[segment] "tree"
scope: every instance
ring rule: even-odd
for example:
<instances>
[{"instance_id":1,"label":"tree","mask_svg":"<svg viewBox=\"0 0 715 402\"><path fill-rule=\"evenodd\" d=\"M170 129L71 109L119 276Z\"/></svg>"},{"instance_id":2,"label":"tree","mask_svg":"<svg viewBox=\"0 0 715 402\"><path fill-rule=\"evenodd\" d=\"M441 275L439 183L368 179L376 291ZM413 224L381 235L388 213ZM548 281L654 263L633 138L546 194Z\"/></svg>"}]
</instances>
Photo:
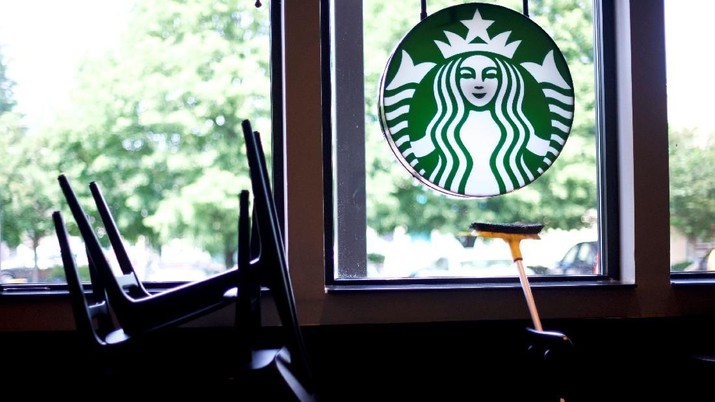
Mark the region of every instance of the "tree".
<instances>
[{"instance_id":1,"label":"tree","mask_svg":"<svg viewBox=\"0 0 715 402\"><path fill-rule=\"evenodd\" d=\"M7 67L0 47L0 115L7 112L11 111L15 107L16 103L14 99L14 95L13 90L15 83L7 77L6 73Z\"/></svg>"},{"instance_id":2,"label":"tree","mask_svg":"<svg viewBox=\"0 0 715 402\"><path fill-rule=\"evenodd\" d=\"M50 150L43 142L42 137L24 135L18 141L11 144L12 153L8 153L7 158L3 159L4 171L2 175L4 183L0 184L10 199L10 203L4 204L4 219L7 224L4 228L4 238L10 247L15 247L28 239L34 255L34 270L32 281L36 282L39 277L38 254L37 250L41 239L55 232L50 213L57 208L59 196L55 183L55 177L52 173L49 162L53 158ZM0 136L7 138L14 138L9 134L6 130Z\"/></svg>"},{"instance_id":3,"label":"tree","mask_svg":"<svg viewBox=\"0 0 715 402\"><path fill-rule=\"evenodd\" d=\"M670 209L671 225L681 231L688 238L689 242L694 243L699 240L709 240L715 238L715 177L712 173L711 167L715 158L715 136L711 134L706 135L694 129L684 129L676 132L671 132L669 136L670 190Z\"/></svg>"},{"instance_id":4,"label":"tree","mask_svg":"<svg viewBox=\"0 0 715 402\"><path fill-rule=\"evenodd\" d=\"M16 104L13 94L14 82L5 75L6 68L0 53L0 161L0 189L0 241L4 241L11 247L16 247L27 239L30 243L34 254L34 281L38 280L38 258L37 249L42 238L52 233L53 228L50 216L51 209L56 205L57 195L52 189L49 162L52 158L52 153L43 141L41 137L30 135L22 124L20 114L14 111Z\"/></svg>"},{"instance_id":5,"label":"tree","mask_svg":"<svg viewBox=\"0 0 715 402\"><path fill-rule=\"evenodd\" d=\"M81 182L97 181L103 189L125 238L131 241L143 236L156 247L171 239L184 237L215 255L221 254L226 266L232 266L237 246L238 193L250 185L240 125L243 118L250 118L258 128L265 126L270 116L268 39L269 23L267 8L255 8L251 2L176 0L169 2L143 2L135 8L119 49L100 58L84 61L80 73L80 83L74 94L74 109L65 114L52 136L63 157L58 168Z\"/></svg>"},{"instance_id":6,"label":"tree","mask_svg":"<svg viewBox=\"0 0 715 402\"><path fill-rule=\"evenodd\" d=\"M10 130L10 122L6 116L12 110L15 105L12 90L14 83L6 77L6 66L2 52L0 47L0 134ZM4 240L4 236L8 236L3 232L7 230L4 226L5 214L4 210L5 206L9 204L10 200L9 194L5 193L0 193L0 247L1 247ZM0 165L0 180L5 181L6 178L4 169ZM0 150L0 155L4 156L3 154L8 150L4 145ZM0 248L0 268L2 267L2 253ZM3 135L3 138L8 138L8 135ZM2 160L6 160L3 156Z\"/></svg>"}]
</instances>

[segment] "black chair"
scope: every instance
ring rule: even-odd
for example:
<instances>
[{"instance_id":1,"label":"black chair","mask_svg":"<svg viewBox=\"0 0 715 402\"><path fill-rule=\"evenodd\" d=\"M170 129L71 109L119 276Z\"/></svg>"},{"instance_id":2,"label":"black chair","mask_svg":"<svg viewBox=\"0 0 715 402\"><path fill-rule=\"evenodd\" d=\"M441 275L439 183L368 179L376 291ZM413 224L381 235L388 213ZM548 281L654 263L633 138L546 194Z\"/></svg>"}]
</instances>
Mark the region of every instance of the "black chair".
<instances>
[{"instance_id":1,"label":"black chair","mask_svg":"<svg viewBox=\"0 0 715 402\"><path fill-rule=\"evenodd\" d=\"M263 372L271 373L265 387L270 387L278 381L287 386L291 397L300 401L312 401L316 399L313 380L301 329L298 322L281 233L268 177L265 159L258 132L252 131L247 119L243 125L254 199L250 246L246 240L249 228L247 217L247 193L242 192L239 226L239 267L196 282L192 282L154 294L147 291L135 273L124 248L116 224L96 182L89 185L121 268L121 275L115 275L104 253L97 237L66 176L60 175L58 179L63 192L87 246L89 255L106 286L109 302L118 322L128 335L136 335L181 324L236 301L236 318L240 344L249 345L237 362L237 381L256 383L257 374L264 378ZM285 345L277 348L256 348L260 335L260 295L262 286L267 287L274 299L285 337Z\"/></svg>"},{"instance_id":2,"label":"black chair","mask_svg":"<svg viewBox=\"0 0 715 402\"><path fill-rule=\"evenodd\" d=\"M90 288L85 287L80 276L70 244L67 230L61 211L55 211L52 215L59 244L76 328L80 336L80 349L75 354L83 364L78 366L75 362L72 374L66 374L72 378L81 378L96 387L107 387L113 389L112 396L117 397L135 397L136 389L122 385L130 384L143 388L143 396L155 395L165 397L186 391L185 386L178 390L171 387L184 381L200 385L203 397L235 395L237 387L232 378L236 373L224 372L222 368L208 371L209 378L204 372L197 376L189 373L198 359L189 356L183 351L168 350L169 362L161 362L158 354L156 348L167 341L167 336L152 338L153 333L144 333L139 336L129 336L114 320L103 282L93 263L89 260ZM250 362L245 359L245 353L249 346L238 343L238 367L251 375L251 380L241 379L241 396L255 398L282 396L273 391L265 393L259 388L268 386L269 363L281 349L260 349L250 350ZM243 218L240 225L244 228L242 233L246 234L248 229L247 218ZM231 360L231 354L223 354L213 361ZM247 211L247 192L242 197L243 210ZM182 363L182 367L175 367L177 362ZM77 396L71 390L68 395ZM212 385L208 390L205 384ZM154 359L147 358L150 353ZM221 367L227 367L225 362Z\"/></svg>"},{"instance_id":3,"label":"black chair","mask_svg":"<svg viewBox=\"0 0 715 402\"><path fill-rule=\"evenodd\" d=\"M259 133L253 130L250 121L247 119L242 121L242 127L251 179L254 198L254 218L260 240L259 256L254 262L261 273L262 283L270 289L275 301L282 325L287 334L287 348L290 353L291 365L299 381L303 384L313 384L311 365L298 319L283 238L267 170L265 156Z\"/></svg>"},{"instance_id":4,"label":"black chair","mask_svg":"<svg viewBox=\"0 0 715 402\"><path fill-rule=\"evenodd\" d=\"M107 259L97 236L66 175L60 175L58 179L66 200L78 226L81 235L87 247L90 258L105 285L111 307L119 323L125 332L130 335L178 325L207 314L236 301L239 279L238 270L230 270L201 281L187 283L161 292L152 294L146 291L134 271L120 275L116 275Z\"/></svg>"},{"instance_id":5,"label":"black chair","mask_svg":"<svg viewBox=\"0 0 715 402\"><path fill-rule=\"evenodd\" d=\"M69 237L63 217L60 211L54 211L52 216L60 248L64 271L71 299L71 303L77 329L88 341L88 344L101 348L117 346L126 343L131 339L113 320L104 288L98 278L97 273L92 264L89 264L92 287L91 292L83 286L74 255L69 242Z\"/></svg>"},{"instance_id":6,"label":"black chair","mask_svg":"<svg viewBox=\"0 0 715 402\"><path fill-rule=\"evenodd\" d=\"M70 246L68 233L61 211L54 211L52 216L59 245L71 303L76 329L79 335L81 348L75 356L82 356L83 366L73 368L77 371L74 375L81 375L87 381L97 386L109 386L119 378L125 378L127 372L137 372L130 363L131 359L131 351L135 346L134 339L124 332L114 321L104 288L92 263L89 263L91 289L86 289L82 282L76 263L74 254Z\"/></svg>"},{"instance_id":7,"label":"black chair","mask_svg":"<svg viewBox=\"0 0 715 402\"><path fill-rule=\"evenodd\" d=\"M255 368L261 366L261 361L265 361L266 353L277 353L278 350L267 350L256 347L259 329L261 325L260 316L260 296L261 286L256 271L256 267L250 265L250 221L248 217L249 205L249 192L245 190L240 193L238 259L238 276L236 307L236 329L239 337L238 346L238 353L240 361L246 366ZM108 237L123 276L131 278L138 278L135 270L124 244L121 234L101 189L97 182L91 182L89 186ZM140 281L127 281L131 286L124 291L131 296L132 290L141 297L150 295ZM263 357L257 356L256 353L260 353Z\"/></svg>"}]
</instances>

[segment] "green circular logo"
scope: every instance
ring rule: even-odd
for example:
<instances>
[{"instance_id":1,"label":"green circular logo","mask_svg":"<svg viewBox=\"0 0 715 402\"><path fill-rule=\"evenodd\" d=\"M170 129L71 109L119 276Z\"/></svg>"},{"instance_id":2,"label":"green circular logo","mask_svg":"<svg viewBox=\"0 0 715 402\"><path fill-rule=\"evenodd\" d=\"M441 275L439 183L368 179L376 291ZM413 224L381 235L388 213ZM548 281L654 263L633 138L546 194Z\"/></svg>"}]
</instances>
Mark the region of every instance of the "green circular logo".
<instances>
[{"instance_id":1,"label":"green circular logo","mask_svg":"<svg viewBox=\"0 0 715 402\"><path fill-rule=\"evenodd\" d=\"M440 192L461 197L488 197L508 193L531 183L551 166L563 148L572 125L574 108L573 82L565 59L554 42L545 31L524 15L507 8L490 4L470 3L445 8L424 19L405 36L391 55L381 79L378 105L382 130L393 151L403 166L424 184Z\"/></svg>"}]
</instances>

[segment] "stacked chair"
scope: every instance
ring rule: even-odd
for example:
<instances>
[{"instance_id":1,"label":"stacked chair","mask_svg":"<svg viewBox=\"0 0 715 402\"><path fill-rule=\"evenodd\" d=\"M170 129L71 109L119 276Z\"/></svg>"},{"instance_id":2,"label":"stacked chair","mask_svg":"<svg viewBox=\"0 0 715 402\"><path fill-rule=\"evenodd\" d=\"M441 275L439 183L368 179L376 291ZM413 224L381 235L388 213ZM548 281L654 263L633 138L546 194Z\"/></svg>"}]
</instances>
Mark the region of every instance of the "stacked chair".
<instances>
[{"instance_id":1,"label":"stacked chair","mask_svg":"<svg viewBox=\"0 0 715 402\"><path fill-rule=\"evenodd\" d=\"M198 281L190 282L153 294L145 288L135 272L112 214L97 183L92 181L89 186L121 271L115 275L96 234L67 177L60 174L58 181L85 244L90 267L91 293L83 287L68 240L66 227L60 211L54 211L53 218L60 246L77 328L102 358L111 359L119 353L114 352L164 329L175 327L230 305L235 305L236 363L232 383L244 400L275 400L316 401L317 397L308 354L298 320L282 235L278 219L259 133L253 130L249 121L244 119L242 126L253 192L253 209L249 219L249 191L240 191L238 234L238 267ZM261 292L266 288L274 300L280 321L281 343L265 349L261 338L265 331L261 321ZM228 356L216 356L217 361L233 358Z\"/></svg>"},{"instance_id":2,"label":"stacked chair","mask_svg":"<svg viewBox=\"0 0 715 402\"><path fill-rule=\"evenodd\" d=\"M82 345L89 345L85 353L90 359L89 367L87 373L95 373L91 378L92 383L99 386L108 384L111 378L116 379L126 358L130 353L133 339L120 327L115 323L103 285L94 264L89 264L91 283L91 288L85 288L80 277L73 252L70 247L69 237L61 211L55 211L52 215L60 247L62 260L74 315L76 328L81 335Z\"/></svg>"}]
</instances>

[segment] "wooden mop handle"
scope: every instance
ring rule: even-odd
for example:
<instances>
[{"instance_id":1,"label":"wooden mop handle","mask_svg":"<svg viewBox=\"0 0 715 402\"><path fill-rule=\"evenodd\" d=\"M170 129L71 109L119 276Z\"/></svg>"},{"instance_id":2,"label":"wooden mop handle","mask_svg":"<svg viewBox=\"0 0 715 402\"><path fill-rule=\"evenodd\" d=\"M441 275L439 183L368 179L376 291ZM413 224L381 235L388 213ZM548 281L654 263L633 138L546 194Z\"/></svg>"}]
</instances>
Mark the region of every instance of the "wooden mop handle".
<instances>
[{"instance_id":1,"label":"wooden mop handle","mask_svg":"<svg viewBox=\"0 0 715 402\"><path fill-rule=\"evenodd\" d=\"M526 275L522 259L516 260L519 273L520 280L522 287L527 303L534 327L538 331L542 331L543 329L534 299L532 294L527 275Z\"/></svg>"},{"instance_id":2,"label":"wooden mop handle","mask_svg":"<svg viewBox=\"0 0 715 402\"><path fill-rule=\"evenodd\" d=\"M523 260L520 248L520 241L524 239L540 239L538 234L543 227L543 224L497 224L475 223L470 227L475 231L475 235L492 238L500 238L506 241L509 245L513 261L517 264L520 281L527 303L534 327L538 332L543 330L539 316L522 260Z\"/></svg>"}]
</instances>

